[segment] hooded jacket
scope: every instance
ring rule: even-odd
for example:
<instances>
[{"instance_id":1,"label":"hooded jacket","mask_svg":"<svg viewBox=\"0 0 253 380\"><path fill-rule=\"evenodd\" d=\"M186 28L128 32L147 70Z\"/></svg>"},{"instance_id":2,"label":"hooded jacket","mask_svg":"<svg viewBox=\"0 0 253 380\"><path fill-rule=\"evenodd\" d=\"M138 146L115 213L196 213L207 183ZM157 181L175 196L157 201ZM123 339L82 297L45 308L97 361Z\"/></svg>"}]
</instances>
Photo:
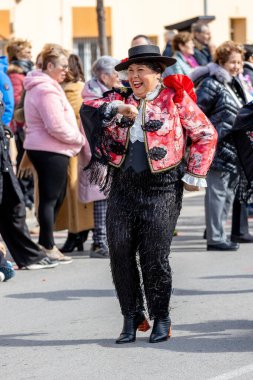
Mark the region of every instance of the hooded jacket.
<instances>
[{"instance_id":1,"label":"hooded jacket","mask_svg":"<svg viewBox=\"0 0 253 380\"><path fill-rule=\"evenodd\" d=\"M6 56L1 56L0 59L0 92L2 93L4 106L5 106L5 110L2 117L2 121L4 125L9 125L13 116L14 108L14 97L12 84L7 74L8 65L8 61Z\"/></svg>"},{"instance_id":2,"label":"hooded jacket","mask_svg":"<svg viewBox=\"0 0 253 380\"><path fill-rule=\"evenodd\" d=\"M98 98L102 98L104 93L108 91L109 89L102 83L97 79L96 78L92 78L92 79L86 82L82 92L82 98L86 100L85 101L93 100Z\"/></svg>"},{"instance_id":3,"label":"hooded jacket","mask_svg":"<svg viewBox=\"0 0 253 380\"><path fill-rule=\"evenodd\" d=\"M24 107L25 111L25 118L27 127L24 148L28 150L37 150L53 152L64 154L70 157L74 156L79 153L86 140L80 131L78 127L74 111L68 101L63 90L59 84L47 74L37 70L28 74L24 81L24 85L26 92Z\"/></svg>"},{"instance_id":4,"label":"hooded jacket","mask_svg":"<svg viewBox=\"0 0 253 380\"><path fill-rule=\"evenodd\" d=\"M206 66L195 69L190 75L191 78L197 87L196 93L198 105L210 120L218 132L218 144L215 157L212 166L213 169L221 171L229 171L233 173L237 173L238 163L236 150L232 139L226 139L230 134L231 130L239 109L243 106L243 102L240 101L231 87L232 81L237 86L244 101L247 102L248 96L244 90L238 78L234 78L229 75L228 71L223 68L219 65L214 63L210 63Z\"/></svg>"}]
</instances>

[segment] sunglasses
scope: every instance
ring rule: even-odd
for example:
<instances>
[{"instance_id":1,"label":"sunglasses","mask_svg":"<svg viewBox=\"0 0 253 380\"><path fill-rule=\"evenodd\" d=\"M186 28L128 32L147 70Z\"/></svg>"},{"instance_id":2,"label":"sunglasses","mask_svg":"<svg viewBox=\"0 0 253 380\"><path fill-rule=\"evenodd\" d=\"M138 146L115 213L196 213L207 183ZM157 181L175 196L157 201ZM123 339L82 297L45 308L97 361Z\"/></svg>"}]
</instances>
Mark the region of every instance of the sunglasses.
<instances>
[{"instance_id":1,"label":"sunglasses","mask_svg":"<svg viewBox=\"0 0 253 380\"><path fill-rule=\"evenodd\" d=\"M68 70L69 69L69 65L58 65L64 70Z\"/></svg>"},{"instance_id":2,"label":"sunglasses","mask_svg":"<svg viewBox=\"0 0 253 380\"><path fill-rule=\"evenodd\" d=\"M57 64L53 66L55 67L59 67L63 70L65 71L69 69L69 65L65 64L67 65L65 65Z\"/></svg>"}]
</instances>

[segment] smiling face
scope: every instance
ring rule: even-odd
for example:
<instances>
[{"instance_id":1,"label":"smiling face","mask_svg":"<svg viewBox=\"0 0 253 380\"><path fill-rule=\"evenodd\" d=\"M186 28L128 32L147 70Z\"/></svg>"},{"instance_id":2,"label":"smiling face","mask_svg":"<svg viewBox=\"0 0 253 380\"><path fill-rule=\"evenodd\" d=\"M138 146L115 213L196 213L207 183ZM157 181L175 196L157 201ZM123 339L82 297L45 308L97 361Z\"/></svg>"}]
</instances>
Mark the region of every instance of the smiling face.
<instances>
[{"instance_id":1,"label":"smiling face","mask_svg":"<svg viewBox=\"0 0 253 380\"><path fill-rule=\"evenodd\" d=\"M228 71L231 76L236 76L240 73L243 63L241 54L237 52L232 52L229 57L227 61L222 65L221 66Z\"/></svg>"},{"instance_id":2,"label":"smiling face","mask_svg":"<svg viewBox=\"0 0 253 380\"><path fill-rule=\"evenodd\" d=\"M150 68L143 64L133 64L128 67L127 71L129 83L135 95L140 98L145 98L147 94L148 93L153 91L157 86L162 75L154 71Z\"/></svg>"}]
</instances>

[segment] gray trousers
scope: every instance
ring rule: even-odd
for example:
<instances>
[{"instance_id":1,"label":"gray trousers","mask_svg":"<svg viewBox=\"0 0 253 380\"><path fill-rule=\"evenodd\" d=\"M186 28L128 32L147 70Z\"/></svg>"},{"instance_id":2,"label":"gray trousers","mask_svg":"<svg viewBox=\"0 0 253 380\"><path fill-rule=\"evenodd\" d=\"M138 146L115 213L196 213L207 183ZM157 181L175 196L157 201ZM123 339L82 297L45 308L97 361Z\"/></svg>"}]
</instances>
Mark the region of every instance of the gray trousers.
<instances>
[{"instance_id":1,"label":"gray trousers","mask_svg":"<svg viewBox=\"0 0 253 380\"><path fill-rule=\"evenodd\" d=\"M238 176L230 173L225 173L211 169L207 176L207 184L208 186L206 190L205 203L206 230L207 236L207 244L213 245L223 243L227 241L227 237L224 229L224 225L227 219L228 215L230 209L235 196L234 191Z\"/></svg>"}]
</instances>

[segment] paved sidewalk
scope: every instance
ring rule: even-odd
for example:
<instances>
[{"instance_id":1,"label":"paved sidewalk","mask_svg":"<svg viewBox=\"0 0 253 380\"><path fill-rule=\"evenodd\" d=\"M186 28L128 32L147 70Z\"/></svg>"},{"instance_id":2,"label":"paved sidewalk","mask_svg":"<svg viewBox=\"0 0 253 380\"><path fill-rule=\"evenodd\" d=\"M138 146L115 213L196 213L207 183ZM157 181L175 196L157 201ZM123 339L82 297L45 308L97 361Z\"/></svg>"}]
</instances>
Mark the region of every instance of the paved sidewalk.
<instances>
[{"instance_id":1,"label":"paved sidewalk","mask_svg":"<svg viewBox=\"0 0 253 380\"><path fill-rule=\"evenodd\" d=\"M88 255L89 243L86 243L86 251L82 253L74 252L74 263L43 271L18 271L14 279L6 283L0 283L0 380L7 380L84 380L109 380L113 379L132 380L215 380L236 379L253 380L253 308L252 304L253 286L253 244L242 244L239 252L207 252L202 238L204 226L203 203L203 195L185 197L184 206L178 225L179 236L174 239L171 257L171 264L174 274L172 305L173 336L170 341L154 345L148 343L149 332L138 333L136 343L127 345L115 345L114 341L122 328L122 319L112 283L109 265L109 260L90 259ZM65 232L56 234L57 244L62 244L66 236ZM251 233L253 224L251 219Z\"/></svg>"}]
</instances>

